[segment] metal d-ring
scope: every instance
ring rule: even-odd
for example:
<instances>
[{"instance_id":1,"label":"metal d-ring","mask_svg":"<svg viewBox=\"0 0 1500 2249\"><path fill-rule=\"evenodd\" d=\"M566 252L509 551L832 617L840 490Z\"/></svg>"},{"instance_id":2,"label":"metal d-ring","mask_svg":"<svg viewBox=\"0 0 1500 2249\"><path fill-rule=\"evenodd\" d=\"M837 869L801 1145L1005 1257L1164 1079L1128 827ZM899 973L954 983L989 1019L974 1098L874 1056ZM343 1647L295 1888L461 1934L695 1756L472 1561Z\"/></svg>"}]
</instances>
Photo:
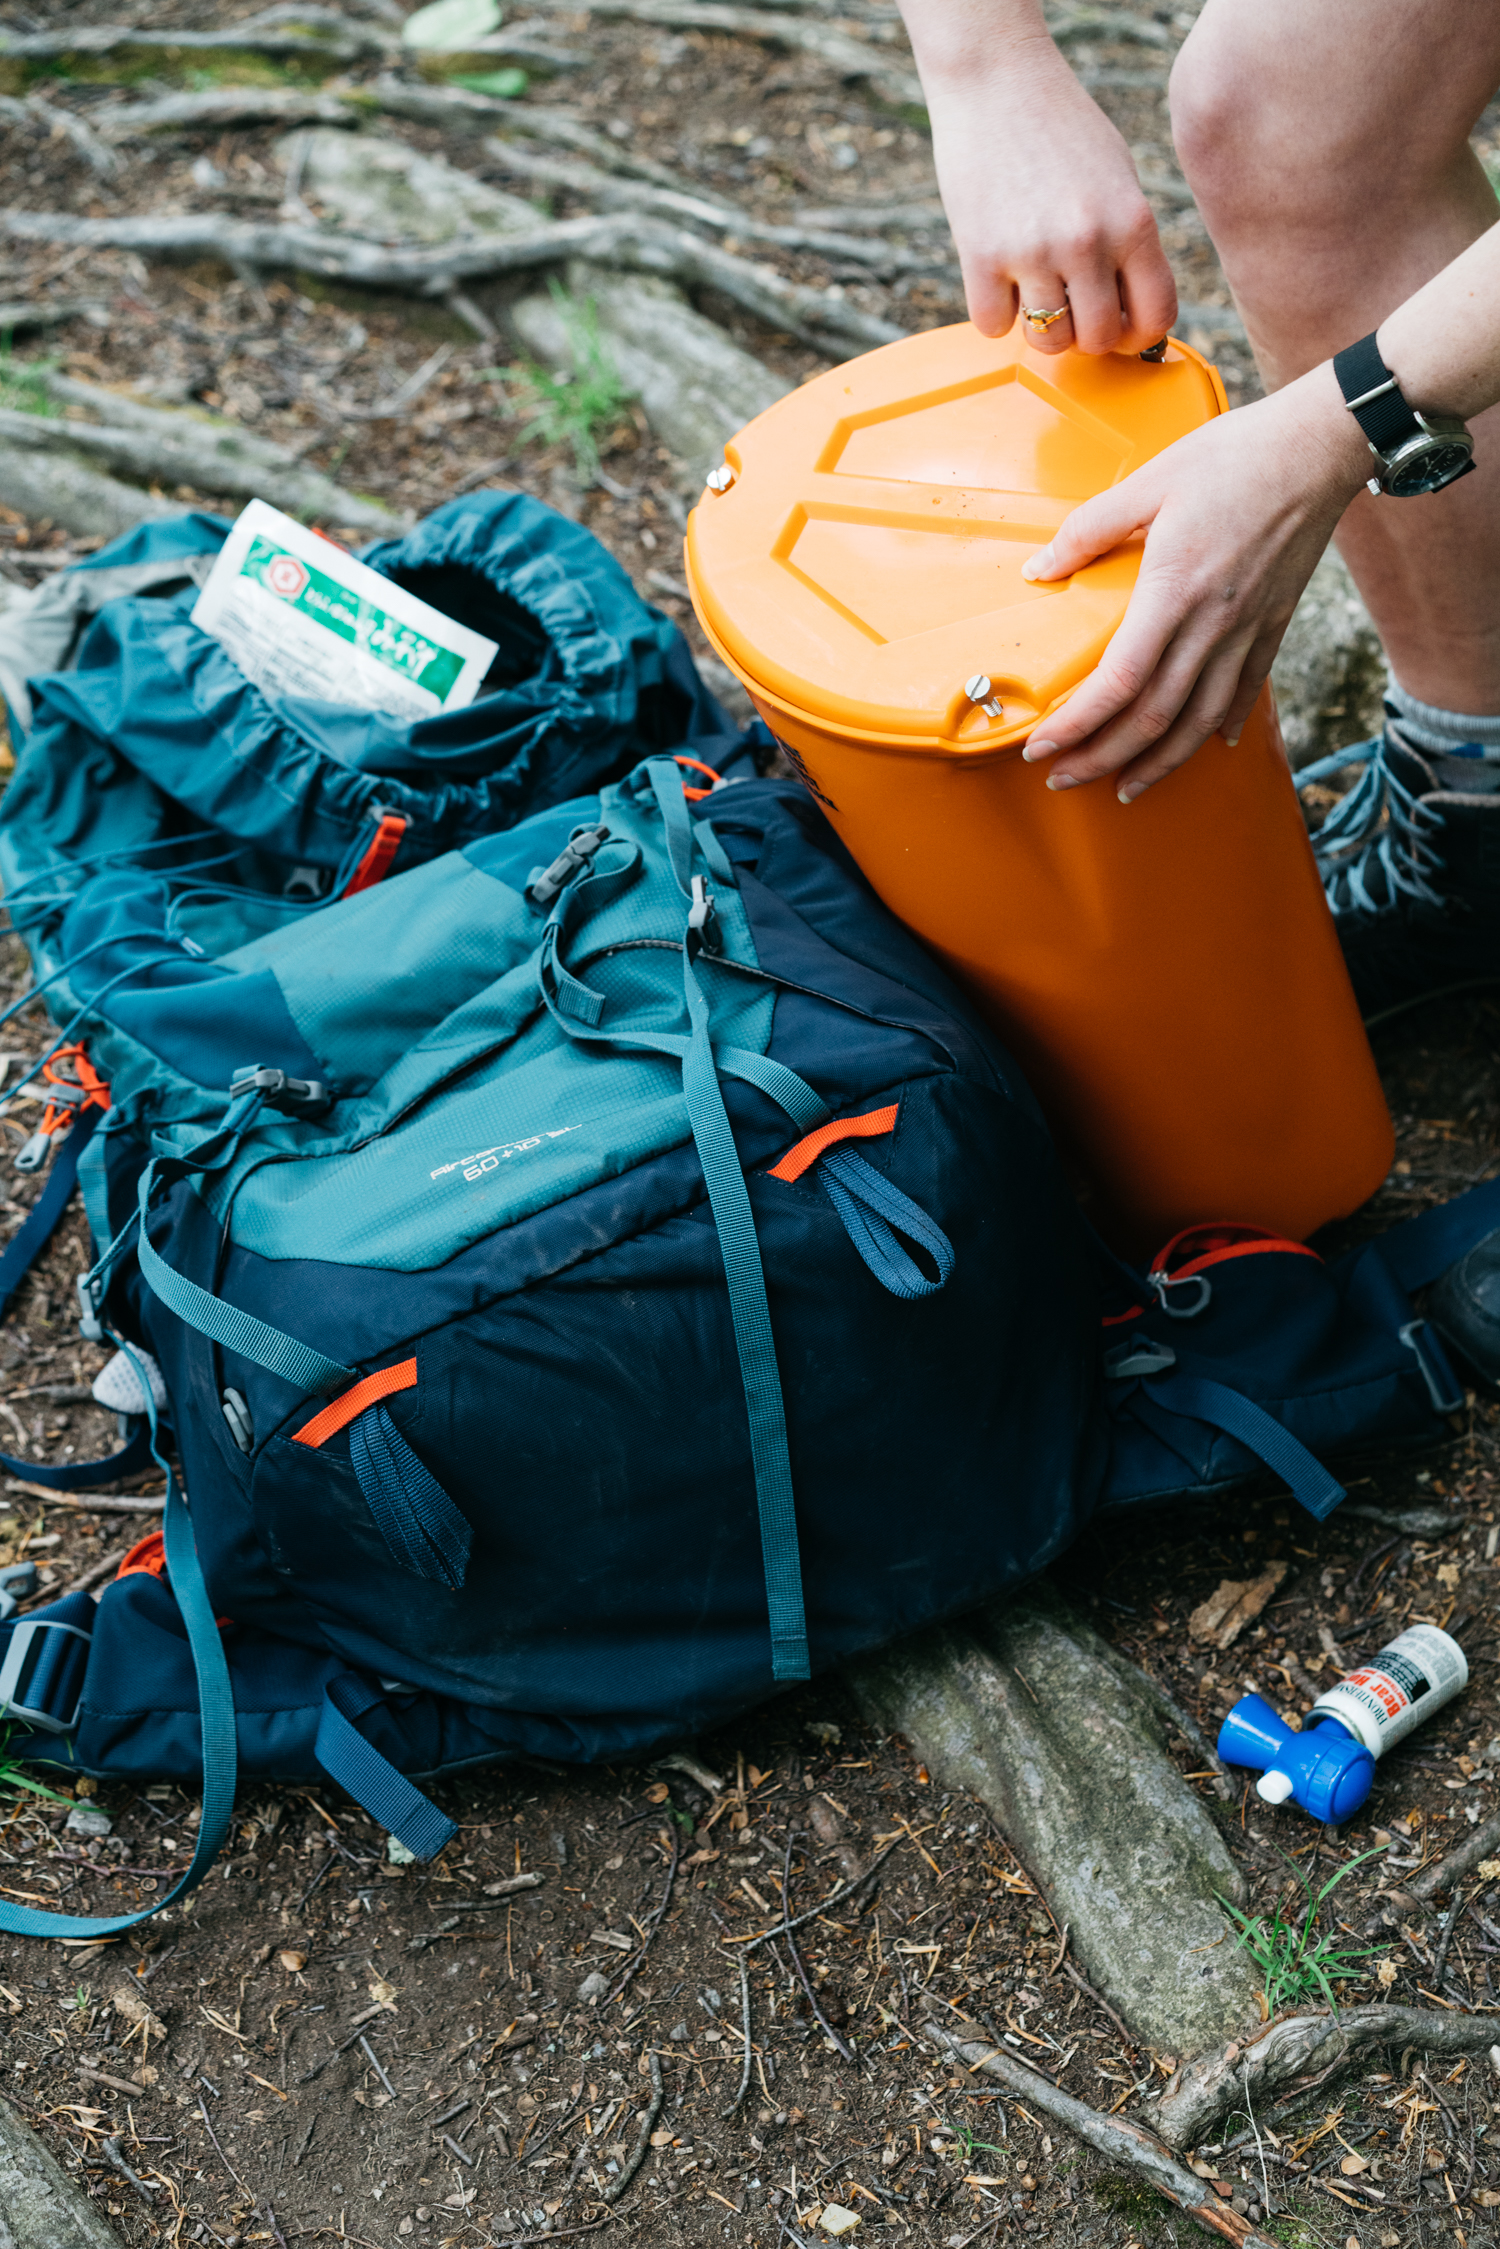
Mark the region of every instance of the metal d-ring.
<instances>
[{"instance_id":1,"label":"metal d-ring","mask_svg":"<svg viewBox=\"0 0 1500 2249\"><path fill-rule=\"evenodd\" d=\"M1172 1277L1164 1273L1152 1272L1147 1275L1148 1283L1158 1298L1161 1310L1169 1317L1186 1320L1195 1318L1207 1309L1212 1297L1212 1286L1206 1275L1201 1274ZM1197 1292L1192 1302L1175 1306L1170 1300L1170 1291L1190 1288Z\"/></svg>"}]
</instances>

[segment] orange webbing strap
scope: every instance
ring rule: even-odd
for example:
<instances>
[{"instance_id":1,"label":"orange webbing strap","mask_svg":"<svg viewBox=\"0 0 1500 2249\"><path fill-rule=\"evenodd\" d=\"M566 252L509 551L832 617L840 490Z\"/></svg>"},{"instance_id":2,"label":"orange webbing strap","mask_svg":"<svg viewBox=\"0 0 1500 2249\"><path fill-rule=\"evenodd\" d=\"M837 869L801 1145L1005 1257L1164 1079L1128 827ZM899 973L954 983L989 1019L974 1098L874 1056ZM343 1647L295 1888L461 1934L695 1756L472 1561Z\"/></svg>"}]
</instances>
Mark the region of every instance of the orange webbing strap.
<instances>
[{"instance_id":1,"label":"orange webbing strap","mask_svg":"<svg viewBox=\"0 0 1500 2249\"><path fill-rule=\"evenodd\" d=\"M880 1137L895 1131L899 1103L888 1107L860 1116L832 1120L817 1128L796 1144L767 1175L789 1183L800 1178L829 1146L846 1139Z\"/></svg>"},{"instance_id":2,"label":"orange webbing strap","mask_svg":"<svg viewBox=\"0 0 1500 2249\"><path fill-rule=\"evenodd\" d=\"M408 825L406 817L394 814L385 814L381 818L374 837L342 894L347 897L379 883L389 871Z\"/></svg>"},{"instance_id":3,"label":"orange webbing strap","mask_svg":"<svg viewBox=\"0 0 1500 2249\"><path fill-rule=\"evenodd\" d=\"M296 1441L317 1449L369 1407L395 1393L415 1387L418 1381L417 1361L415 1357L396 1365L378 1370L332 1401L293 1435Z\"/></svg>"}]
</instances>

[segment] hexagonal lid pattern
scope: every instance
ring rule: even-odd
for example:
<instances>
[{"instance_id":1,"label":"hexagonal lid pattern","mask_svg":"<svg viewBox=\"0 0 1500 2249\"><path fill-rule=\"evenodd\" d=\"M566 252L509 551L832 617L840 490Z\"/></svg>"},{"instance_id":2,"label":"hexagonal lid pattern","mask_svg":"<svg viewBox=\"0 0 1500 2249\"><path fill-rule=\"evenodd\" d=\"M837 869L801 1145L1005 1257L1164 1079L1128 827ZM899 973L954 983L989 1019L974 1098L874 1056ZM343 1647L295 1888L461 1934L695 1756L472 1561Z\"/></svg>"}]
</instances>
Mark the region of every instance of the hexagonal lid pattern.
<instances>
[{"instance_id":1,"label":"hexagonal lid pattern","mask_svg":"<svg viewBox=\"0 0 1500 2249\"><path fill-rule=\"evenodd\" d=\"M1226 407L1222 385L1200 356L1174 341L1160 366L1118 356L1040 358L1017 332L994 341L967 324L903 339L811 381L750 423L725 450L733 477L707 493L689 518L686 568L701 622L727 662L763 698L854 737L965 752L1015 743L1093 667L1122 616L1137 574L1139 547L1126 546L1056 587L1028 585L1020 567L1075 506ZM990 678L999 718L975 707L963 688L976 673Z\"/></svg>"}]
</instances>

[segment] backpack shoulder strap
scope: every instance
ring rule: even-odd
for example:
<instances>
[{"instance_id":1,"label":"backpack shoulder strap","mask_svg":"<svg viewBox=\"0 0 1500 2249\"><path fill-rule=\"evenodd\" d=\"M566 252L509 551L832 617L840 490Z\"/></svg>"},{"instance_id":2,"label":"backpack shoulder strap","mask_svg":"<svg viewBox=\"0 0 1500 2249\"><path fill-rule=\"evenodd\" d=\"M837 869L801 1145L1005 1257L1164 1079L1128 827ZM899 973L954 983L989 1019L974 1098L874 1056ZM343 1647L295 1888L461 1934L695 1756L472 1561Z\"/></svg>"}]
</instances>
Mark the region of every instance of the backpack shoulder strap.
<instances>
[{"instance_id":1,"label":"backpack shoulder strap","mask_svg":"<svg viewBox=\"0 0 1500 2249\"><path fill-rule=\"evenodd\" d=\"M1397 1281L1408 1291L1424 1287L1500 1225L1500 1178L1484 1183L1391 1229L1373 1245Z\"/></svg>"}]
</instances>

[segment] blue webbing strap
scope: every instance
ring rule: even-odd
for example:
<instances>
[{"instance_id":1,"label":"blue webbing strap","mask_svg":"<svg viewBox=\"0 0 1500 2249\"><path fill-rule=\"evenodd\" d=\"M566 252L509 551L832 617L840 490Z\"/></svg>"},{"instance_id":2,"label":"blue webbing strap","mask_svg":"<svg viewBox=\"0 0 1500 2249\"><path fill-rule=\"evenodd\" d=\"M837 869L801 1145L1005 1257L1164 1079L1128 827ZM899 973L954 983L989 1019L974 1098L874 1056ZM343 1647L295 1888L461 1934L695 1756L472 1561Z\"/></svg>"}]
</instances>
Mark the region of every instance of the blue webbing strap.
<instances>
[{"instance_id":1,"label":"blue webbing strap","mask_svg":"<svg viewBox=\"0 0 1500 2249\"><path fill-rule=\"evenodd\" d=\"M71 1462L61 1466L36 1463L0 1452L0 1470L58 1492L86 1491L105 1483L144 1472L154 1457L149 1425L144 1416L131 1418L136 1424L126 1444L116 1454L85 1462Z\"/></svg>"},{"instance_id":2,"label":"blue webbing strap","mask_svg":"<svg viewBox=\"0 0 1500 2249\"><path fill-rule=\"evenodd\" d=\"M682 1063L684 1094L723 1257L748 1419L770 1627L773 1676L779 1681L809 1678L810 1663L785 1412L761 1258L748 1191L722 1097L710 1034L710 1011L694 970L690 928L683 946L684 987L691 1032ZM692 897L693 826L675 761L650 759L648 769L662 816L674 873L684 896Z\"/></svg>"},{"instance_id":3,"label":"blue webbing strap","mask_svg":"<svg viewBox=\"0 0 1500 2249\"><path fill-rule=\"evenodd\" d=\"M850 1147L834 1143L817 1158L816 1174L862 1261L891 1294L908 1301L935 1293L945 1285L955 1265L952 1243L928 1213ZM902 1246L900 1234L924 1249L937 1267L937 1278L929 1279Z\"/></svg>"},{"instance_id":4,"label":"blue webbing strap","mask_svg":"<svg viewBox=\"0 0 1500 2249\"><path fill-rule=\"evenodd\" d=\"M0 1320L5 1316L13 1296L50 1239L65 1212L75 1186L79 1160L84 1149L105 1113L95 1104L75 1114L42 1193L0 1258Z\"/></svg>"},{"instance_id":5,"label":"blue webbing strap","mask_svg":"<svg viewBox=\"0 0 1500 2249\"><path fill-rule=\"evenodd\" d=\"M356 1417L350 1428L350 1456L355 1475L374 1520L399 1566L455 1590L463 1586L473 1538L471 1524L416 1454L383 1404L377 1403Z\"/></svg>"},{"instance_id":6,"label":"blue webbing strap","mask_svg":"<svg viewBox=\"0 0 1500 2249\"><path fill-rule=\"evenodd\" d=\"M1409 1291L1425 1286L1500 1225L1500 1180L1492 1180L1393 1228L1373 1245L1398 1282Z\"/></svg>"},{"instance_id":7,"label":"blue webbing strap","mask_svg":"<svg viewBox=\"0 0 1500 2249\"><path fill-rule=\"evenodd\" d=\"M0 1897L0 1932L51 1938L109 1936L132 1928L192 1890L206 1876L230 1829L237 1777L237 1750L233 1702L227 1664L199 1562L187 1505L170 1470L163 1532L171 1587L184 1619L198 1687L204 1778L201 1814L192 1859L183 1876L164 1897L125 1915L96 1917L43 1911Z\"/></svg>"},{"instance_id":8,"label":"blue webbing strap","mask_svg":"<svg viewBox=\"0 0 1500 2249\"><path fill-rule=\"evenodd\" d=\"M1270 1415L1241 1394L1215 1380L1178 1371L1167 1377L1153 1378L1143 1395L1155 1404L1221 1430L1247 1448L1286 1483L1297 1501L1317 1519L1322 1520L1345 1498L1345 1490L1308 1449Z\"/></svg>"},{"instance_id":9,"label":"blue webbing strap","mask_svg":"<svg viewBox=\"0 0 1500 2249\"><path fill-rule=\"evenodd\" d=\"M186 1323L228 1349L263 1366L305 1393L336 1395L359 1381L357 1371L325 1357L295 1338L228 1303L176 1272L151 1245L146 1221L157 1167L154 1162L142 1176L139 1190L137 1252L143 1278L163 1304Z\"/></svg>"},{"instance_id":10,"label":"blue webbing strap","mask_svg":"<svg viewBox=\"0 0 1500 2249\"><path fill-rule=\"evenodd\" d=\"M315 1754L322 1768L418 1859L433 1858L458 1831L455 1825L360 1733L353 1721L384 1698L360 1677L347 1673L328 1682L315 1742Z\"/></svg>"}]
</instances>

